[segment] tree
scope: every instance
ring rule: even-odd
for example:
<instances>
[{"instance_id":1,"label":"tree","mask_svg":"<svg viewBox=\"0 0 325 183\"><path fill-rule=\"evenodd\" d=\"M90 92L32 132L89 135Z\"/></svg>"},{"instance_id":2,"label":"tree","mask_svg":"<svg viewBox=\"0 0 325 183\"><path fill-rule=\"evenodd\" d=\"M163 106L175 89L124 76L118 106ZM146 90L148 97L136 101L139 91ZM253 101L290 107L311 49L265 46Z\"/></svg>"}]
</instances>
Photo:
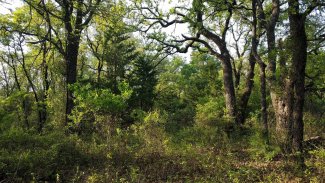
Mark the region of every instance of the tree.
<instances>
[{"instance_id":1,"label":"tree","mask_svg":"<svg viewBox=\"0 0 325 183\"><path fill-rule=\"evenodd\" d=\"M174 6L169 12L165 13L161 10L158 9L158 5L151 2L145 3L139 3L135 2L135 6L139 10L141 17L140 21L141 31L147 33L152 29L156 29L169 27L173 25L186 24L189 26L190 32L191 35L182 34L180 39L174 36L170 39L161 33L154 32L148 37L152 38L175 52L184 53L188 51L191 47L207 53L207 52L214 56L222 63L224 92L226 108L228 112L228 116L234 120L239 125L244 122L245 115L243 115L237 111L239 107L242 112L246 110L247 102L252 88L252 84L248 84L247 92L244 92L243 98L243 102L239 103L240 107L237 106L234 81L233 76L233 69L232 62L233 58L230 53L226 39L231 23L235 11L242 8L242 4L237 5L236 1L214 1L216 2L197 0L193 0L191 8L187 8L186 5ZM250 74L248 77L247 82L251 81L254 74ZM251 72L254 72L254 62L252 62Z\"/></svg>"},{"instance_id":2,"label":"tree","mask_svg":"<svg viewBox=\"0 0 325 183\"><path fill-rule=\"evenodd\" d=\"M305 97L305 74L307 59L307 36L305 27L306 23L306 18L313 10L319 6L325 6L325 3L321 3L317 1L311 3L306 10L301 13L301 6L298 0L289 0L288 3L289 7L288 12L289 17L290 33L289 38L290 42L289 47L291 54L292 64L290 74L289 76L292 83L293 89L292 93L293 95L293 109L292 113L293 122L292 126L293 138L293 142L292 147L294 152L299 152L300 164L304 166L304 159L301 153L303 153L303 141L304 133L303 112Z\"/></svg>"},{"instance_id":3,"label":"tree","mask_svg":"<svg viewBox=\"0 0 325 183\"><path fill-rule=\"evenodd\" d=\"M100 0L85 2L82 0L71 1L67 0L41 1L40 3L30 0L24 0L24 2L30 6L30 8L37 12L39 16L41 16L45 22L47 31L42 33L23 29L13 29L27 35L33 35L41 39L35 43L47 42L45 41L51 42L62 55L66 62L66 73L65 73L67 89L66 97L66 119L65 124L67 124L69 120L69 116L74 106L73 97L73 93L68 86L74 84L77 79L77 68L79 48L80 45L82 32L92 19L102 0ZM63 32L60 26L55 26L59 24L64 24L64 30Z\"/></svg>"},{"instance_id":4,"label":"tree","mask_svg":"<svg viewBox=\"0 0 325 183\"><path fill-rule=\"evenodd\" d=\"M278 49L276 46L276 33L275 29L280 13L280 2L277 0L272 0L272 10L271 14L266 15L262 1L257 0L258 15L261 19L261 24L266 31L268 51L268 75L267 79L270 90L273 108L275 113L276 121L276 130L279 135L278 139L282 147L285 152L302 152L303 130L303 113L305 86L305 69L307 61L307 37L305 27L307 16L316 8L324 4L317 1L314 1L308 4L300 5L298 1L289 0L287 11L289 19L290 30L290 34L287 40L279 40ZM304 11L300 9L303 5L307 8ZM280 68L277 69L277 63L279 64ZM290 61L286 60L289 55ZM277 57L279 61L277 62Z\"/></svg>"},{"instance_id":5,"label":"tree","mask_svg":"<svg viewBox=\"0 0 325 183\"><path fill-rule=\"evenodd\" d=\"M153 107L155 95L154 93L154 89L157 83L157 77L156 79L157 72L154 67L154 66L151 62L150 58L144 56L140 56L140 57L134 60L132 64L133 70L132 68L132 72L129 77L130 79L130 85L133 89L133 92L130 101L130 107L135 108L140 108L141 110L148 111Z\"/></svg>"}]
</instances>

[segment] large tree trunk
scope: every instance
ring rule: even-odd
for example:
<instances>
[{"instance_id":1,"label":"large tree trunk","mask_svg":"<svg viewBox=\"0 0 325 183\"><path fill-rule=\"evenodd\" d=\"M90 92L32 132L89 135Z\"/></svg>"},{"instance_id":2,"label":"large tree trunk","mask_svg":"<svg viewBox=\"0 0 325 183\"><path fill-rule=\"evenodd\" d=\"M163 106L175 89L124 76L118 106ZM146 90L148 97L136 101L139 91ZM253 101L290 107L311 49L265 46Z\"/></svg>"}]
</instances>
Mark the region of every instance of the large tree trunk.
<instances>
[{"instance_id":1,"label":"large tree trunk","mask_svg":"<svg viewBox=\"0 0 325 183\"><path fill-rule=\"evenodd\" d=\"M82 0L78 0L75 8L73 3L66 1L65 6L65 13L64 20L65 28L67 32L67 43L65 56L66 64L67 64L66 69L67 73L66 74L67 93L66 98L67 96L66 107L66 116L65 125L72 121L69 118L69 117L74 107L74 102L73 91L69 87L69 85L74 85L77 81L77 71L78 57L81 35L81 33L85 26L85 22L83 24L83 19L85 15L83 11L84 1ZM73 26L71 21L72 17L73 9L76 8L76 20ZM90 21L91 17L91 15L84 21ZM99 0L96 2L98 3L101 1Z\"/></svg>"},{"instance_id":2,"label":"large tree trunk","mask_svg":"<svg viewBox=\"0 0 325 183\"><path fill-rule=\"evenodd\" d=\"M203 26L203 16L202 9L198 6L194 6L195 10L197 14L197 20L199 27L199 34L201 34L216 44L220 51L220 55L211 49L210 48L210 52L214 55L221 61L223 70L223 76L224 92L226 108L228 117L232 120L238 125L240 125L237 114L236 99L234 84L233 75L233 71L231 61L231 56L227 47L226 39L226 35L229 25L230 19L232 15L232 7L228 6L228 15L227 20L225 24L225 28L222 31L221 35L218 35L210 31ZM199 5L203 5L202 1L195 2ZM207 42L206 45L210 45Z\"/></svg>"},{"instance_id":3,"label":"large tree trunk","mask_svg":"<svg viewBox=\"0 0 325 183\"><path fill-rule=\"evenodd\" d=\"M305 29L305 15L300 13L299 12L299 2L296 0L289 0L289 10L290 36L288 50L290 52L292 64L287 73L286 68L281 68L281 75L278 82L276 82L275 72L276 70L275 60L276 62L275 44L274 29L270 28L267 32L268 36L269 56L270 63L269 70L271 71L272 75L270 79L271 89L271 97L276 119L276 129L279 143L285 152L302 152L303 148L302 146L303 136L303 111L305 87L305 71L307 56L307 41ZM280 57L280 65L283 67L289 67L282 62ZM300 161L303 165L303 156L300 156Z\"/></svg>"},{"instance_id":4,"label":"large tree trunk","mask_svg":"<svg viewBox=\"0 0 325 183\"><path fill-rule=\"evenodd\" d=\"M292 75L294 84L294 88L293 93L294 93L293 114L293 151L302 153L303 149L302 143L303 141L303 126L304 128L303 119L303 111L305 92L305 70L307 59L307 38L305 30L305 16L299 13L299 4L298 0L289 0L289 9L292 9L294 11L289 11L290 34L292 61ZM303 164L303 158L302 161Z\"/></svg>"},{"instance_id":5,"label":"large tree trunk","mask_svg":"<svg viewBox=\"0 0 325 183\"><path fill-rule=\"evenodd\" d=\"M223 72L223 78L224 86L225 100L227 112L230 118L231 118L236 122L234 123L239 124L238 117L237 118L236 100L234 84L233 79L233 75L231 61L229 53L226 50L223 55L225 56L225 58L222 62Z\"/></svg>"},{"instance_id":6,"label":"large tree trunk","mask_svg":"<svg viewBox=\"0 0 325 183\"><path fill-rule=\"evenodd\" d=\"M261 19L268 21L262 22L262 26L264 26L266 30L267 43L268 49L268 59L267 74L265 79L264 74L264 69L260 63L261 75L260 77L261 81L261 88L262 98L261 102L262 110L262 119L264 122L264 129L268 128L267 127L266 114L265 86L264 82L266 78L266 80L268 85L270 89L270 93L272 105L274 110L276 121L276 131L278 144L279 144L284 152L291 152L292 136L292 127L293 95L292 91L293 83L291 79L286 77L276 78L277 63L278 49L276 48L276 44L275 31L276 23L278 19L280 11L280 4L279 0L272 0L272 10L271 14L268 19L263 10L263 1L257 0L258 8L259 15ZM282 67L287 67L286 65L282 65Z\"/></svg>"},{"instance_id":7,"label":"large tree trunk","mask_svg":"<svg viewBox=\"0 0 325 183\"><path fill-rule=\"evenodd\" d=\"M279 5L279 0L272 0L272 13L268 21L262 25L266 28L267 43L268 49L268 58L267 75L266 80L270 89L270 93L272 105L274 110L276 121L276 128L277 140L283 151L287 152L291 152L292 132L292 104L293 100L292 93L293 82L289 79L281 78L279 79L283 81L278 81L276 77L276 71L277 67L276 63L278 54L278 51L276 47L275 28L279 15L280 10ZM265 18L264 12L260 9L262 9L262 5L261 1L258 1L259 11L264 20ZM261 84L261 92L263 93L264 88ZM262 111L265 115L265 110L262 106ZM264 105L265 101L261 101L261 104ZM261 72L263 75L263 70L261 67ZM261 77L261 81L265 80Z\"/></svg>"},{"instance_id":8,"label":"large tree trunk","mask_svg":"<svg viewBox=\"0 0 325 183\"><path fill-rule=\"evenodd\" d=\"M66 116L65 125L66 125L71 121L69 118L70 114L71 114L75 104L74 103L74 99L73 92L70 88L69 86L75 84L77 80L77 70L78 54L80 43L81 37L81 33L83 29L84 28L82 24L83 18L83 13L82 8L83 4L83 0L79 0L77 1L76 12L76 18L75 23L73 26L71 23L72 15L73 11L73 4L69 4L67 1L65 4L65 17L64 15L65 28L67 32L67 43L65 56L66 64L66 82L67 86L66 91L67 91L66 96L67 97L66 102Z\"/></svg>"},{"instance_id":9,"label":"large tree trunk","mask_svg":"<svg viewBox=\"0 0 325 183\"><path fill-rule=\"evenodd\" d=\"M79 47L80 39L80 34L74 35L71 33L68 37L68 41L66 57L67 66L66 67L66 76L67 90L66 98L67 96L66 105L66 121L65 125L67 125L70 120L69 119L69 115L71 114L74 107L74 99L73 92L70 88L69 85L75 84L77 79L77 64Z\"/></svg>"},{"instance_id":10,"label":"large tree trunk","mask_svg":"<svg viewBox=\"0 0 325 183\"><path fill-rule=\"evenodd\" d=\"M292 149L291 147L292 141L292 124L293 96L292 89L293 85L292 80L288 77L288 73L287 62L288 56L281 40L279 41L278 50L276 50L275 46L275 42L274 29L270 29L267 31L268 47L268 55L269 63L268 71L270 75L267 77L268 85L270 89L271 102L273 107L275 118L275 129L277 137L276 139L278 144L281 148L283 152L290 153ZM279 64L280 75L277 79L275 75L276 69L276 60L278 55L279 57Z\"/></svg>"},{"instance_id":11,"label":"large tree trunk","mask_svg":"<svg viewBox=\"0 0 325 183\"><path fill-rule=\"evenodd\" d=\"M292 141L292 121L293 99L293 95L292 90L293 84L290 79L286 79L285 86L281 87L284 89L279 94L273 91L271 94L272 102L275 114L276 122L276 131L277 139L278 143L283 151L287 153L290 153L292 149L291 147Z\"/></svg>"}]
</instances>

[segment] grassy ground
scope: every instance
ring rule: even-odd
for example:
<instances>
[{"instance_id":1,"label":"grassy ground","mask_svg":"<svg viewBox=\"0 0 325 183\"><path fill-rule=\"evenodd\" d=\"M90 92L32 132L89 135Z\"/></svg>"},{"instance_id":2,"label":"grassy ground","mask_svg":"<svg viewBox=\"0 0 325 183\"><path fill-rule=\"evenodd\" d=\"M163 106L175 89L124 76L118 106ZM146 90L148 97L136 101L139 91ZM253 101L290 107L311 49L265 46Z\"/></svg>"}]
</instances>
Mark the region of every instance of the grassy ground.
<instances>
[{"instance_id":1,"label":"grassy ground","mask_svg":"<svg viewBox=\"0 0 325 183\"><path fill-rule=\"evenodd\" d=\"M228 136L216 128L207 129L196 127L191 127L180 130L176 133L168 134L160 126L138 126L128 130L119 130L104 142L101 137L95 136L85 138L75 135L68 136L58 132L40 136L32 133L27 133L17 129L12 129L2 134L0 139L0 174L1 182L42 182L46 181L67 182L199 182L323 182L325 178L325 148L315 148L305 155L307 168L303 171L297 168L292 158L283 156L275 146L266 146L261 137L257 134L249 131L235 136Z\"/></svg>"}]
</instances>

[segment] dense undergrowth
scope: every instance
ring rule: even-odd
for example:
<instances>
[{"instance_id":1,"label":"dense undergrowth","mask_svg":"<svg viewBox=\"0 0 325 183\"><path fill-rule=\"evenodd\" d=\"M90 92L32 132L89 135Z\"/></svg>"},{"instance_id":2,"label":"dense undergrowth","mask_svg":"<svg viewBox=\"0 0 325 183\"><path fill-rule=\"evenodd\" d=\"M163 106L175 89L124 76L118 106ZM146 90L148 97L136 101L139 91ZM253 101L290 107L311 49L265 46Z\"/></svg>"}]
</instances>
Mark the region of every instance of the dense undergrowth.
<instances>
[{"instance_id":1,"label":"dense undergrowth","mask_svg":"<svg viewBox=\"0 0 325 183\"><path fill-rule=\"evenodd\" d=\"M176 99L168 92L156 103L156 109L146 112L139 109L132 111L130 115L134 120L132 125L121 125L125 121L118 115L124 112L126 99L131 96L127 86L122 85L123 89L121 95L112 95L109 90L84 91L80 87L76 93L77 106L72 117L73 122L65 127L60 120L60 116L53 115L46 124L41 134L37 130L37 123L31 120L31 128L26 129L21 121L16 119L19 113L11 110L12 101L5 105L7 100L3 100L0 111L0 182L126 182L262 182L322 182L325 178L325 156L324 141L319 141L314 144L306 144L304 155L306 167L302 170L297 166L294 155L286 155L277 145L277 135L274 131L274 123L270 114L270 125L269 144L263 134L259 120L259 113L252 110L244 126L238 129L224 116L223 99L202 98L195 104L190 103L185 99ZM305 139L318 136L324 140L324 121L316 110L305 110Z\"/></svg>"},{"instance_id":2,"label":"dense undergrowth","mask_svg":"<svg viewBox=\"0 0 325 183\"><path fill-rule=\"evenodd\" d=\"M182 128L170 134L164 119L156 113L150 113L141 123L137 123L126 129L118 129L106 139L97 134L87 135L68 134L58 130L53 130L42 135L32 131L25 131L17 127L13 127L9 129L1 129L0 144L0 179L4 182L40 182L44 181L69 182L322 182L324 178L325 149L321 147L315 147L306 152L306 162L307 168L303 170L298 169L290 157L284 157L276 146L266 144L259 132L253 125L240 131L229 134L225 133L222 126L209 127L196 125Z\"/></svg>"}]
</instances>

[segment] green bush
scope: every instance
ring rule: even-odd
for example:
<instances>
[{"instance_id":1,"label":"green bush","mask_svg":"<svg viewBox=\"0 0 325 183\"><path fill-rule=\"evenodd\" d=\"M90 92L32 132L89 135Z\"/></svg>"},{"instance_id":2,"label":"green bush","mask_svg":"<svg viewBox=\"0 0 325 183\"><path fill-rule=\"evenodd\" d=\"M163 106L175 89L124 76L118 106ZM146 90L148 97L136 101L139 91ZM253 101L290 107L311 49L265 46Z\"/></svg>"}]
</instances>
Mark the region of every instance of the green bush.
<instances>
[{"instance_id":1,"label":"green bush","mask_svg":"<svg viewBox=\"0 0 325 183\"><path fill-rule=\"evenodd\" d=\"M133 133L142 139L144 148L145 148L145 151L155 152L164 152L166 146L166 142L168 141L167 135L165 131L165 127L166 121L167 116L158 111L152 111L154 112L149 112L144 118L142 122L139 122L132 126L133 130Z\"/></svg>"},{"instance_id":2,"label":"green bush","mask_svg":"<svg viewBox=\"0 0 325 183\"><path fill-rule=\"evenodd\" d=\"M78 140L76 136L66 136L65 134L57 132L46 135L40 135L24 132L23 130L13 128L0 135L0 179L8 179L13 181L41 180L53 181L59 176L68 180L73 176L72 174L76 169L77 167L84 168L89 166L101 158L99 155L87 150L89 145L83 147L82 143Z\"/></svg>"},{"instance_id":3,"label":"green bush","mask_svg":"<svg viewBox=\"0 0 325 183\"><path fill-rule=\"evenodd\" d=\"M223 118L224 113L224 109L223 100L219 98L211 98L210 100L203 104L198 104L197 106L195 120L196 124L200 126L207 127L216 126L225 120Z\"/></svg>"},{"instance_id":4,"label":"green bush","mask_svg":"<svg viewBox=\"0 0 325 183\"><path fill-rule=\"evenodd\" d=\"M83 85L79 83L70 86L74 93L75 97L74 101L76 105L70 117L74 123L70 124L71 128L75 128L79 133L84 132L92 132L95 130L105 138L112 135L121 122L121 116L120 116L127 106L127 100L131 97L132 92L127 83L123 82L119 84L120 94L115 94L109 89L104 89L93 86L91 84Z\"/></svg>"},{"instance_id":5,"label":"green bush","mask_svg":"<svg viewBox=\"0 0 325 183\"><path fill-rule=\"evenodd\" d=\"M265 136L261 130L259 129L255 129L257 130L252 130L250 131L254 131L248 138L249 143L250 147L249 151L252 158L258 161L271 161L275 157L281 153L281 149L277 146L272 144L267 143L267 140Z\"/></svg>"},{"instance_id":6,"label":"green bush","mask_svg":"<svg viewBox=\"0 0 325 183\"><path fill-rule=\"evenodd\" d=\"M312 167L315 167L315 172L319 174L324 176L325 170L325 165L324 167L325 161L325 150L323 146L322 148L318 148L314 150L310 151L309 152L310 156L311 154L311 159L307 162L307 166L308 165Z\"/></svg>"}]
</instances>

